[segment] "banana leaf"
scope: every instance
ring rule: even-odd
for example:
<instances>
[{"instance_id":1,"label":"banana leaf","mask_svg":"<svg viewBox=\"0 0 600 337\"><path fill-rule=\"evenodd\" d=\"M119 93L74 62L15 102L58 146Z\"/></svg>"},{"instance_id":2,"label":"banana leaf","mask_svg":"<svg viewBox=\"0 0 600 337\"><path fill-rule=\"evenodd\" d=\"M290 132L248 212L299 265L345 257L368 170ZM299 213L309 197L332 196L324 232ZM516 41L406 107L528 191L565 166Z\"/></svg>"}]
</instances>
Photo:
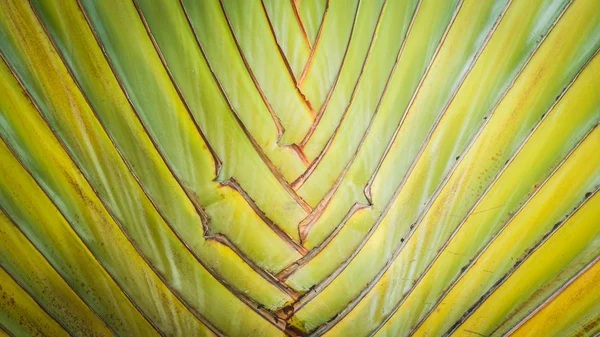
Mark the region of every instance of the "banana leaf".
<instances>
[{"instance_id":1,"label":"banana leaf","mask_svg":"<svg viewBox=\"0 0 600 337\"><path fill-rule=\"evenodd\" d=\"M598 336L600 332L600 28L600 1L584 0L2 0L0 8L0 337L43 336L359 336Z\"/></svg>"}]
</instances>

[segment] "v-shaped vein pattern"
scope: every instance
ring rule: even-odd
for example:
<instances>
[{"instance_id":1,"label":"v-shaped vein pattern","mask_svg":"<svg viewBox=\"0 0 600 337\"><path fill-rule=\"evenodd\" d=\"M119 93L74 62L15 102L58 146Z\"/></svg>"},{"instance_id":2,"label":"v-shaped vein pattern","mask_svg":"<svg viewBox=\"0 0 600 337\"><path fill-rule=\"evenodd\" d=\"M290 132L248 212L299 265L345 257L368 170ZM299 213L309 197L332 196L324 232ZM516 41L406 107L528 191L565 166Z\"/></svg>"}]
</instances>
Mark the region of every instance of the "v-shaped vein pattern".
<instances>
[{"instance_id":1,"label":"v-shaped vein pattern","mask_svg":"<svg viewBox=\"0 0 600 337\"><path fill-rule=\"evenodd\" d=\"M0 6L0 336L503 336L507 335L594 336L600 333L599 287L600 229L600 3L595 0L247 0L105 0L5 0Z\"/></svg>"}]
</instances>

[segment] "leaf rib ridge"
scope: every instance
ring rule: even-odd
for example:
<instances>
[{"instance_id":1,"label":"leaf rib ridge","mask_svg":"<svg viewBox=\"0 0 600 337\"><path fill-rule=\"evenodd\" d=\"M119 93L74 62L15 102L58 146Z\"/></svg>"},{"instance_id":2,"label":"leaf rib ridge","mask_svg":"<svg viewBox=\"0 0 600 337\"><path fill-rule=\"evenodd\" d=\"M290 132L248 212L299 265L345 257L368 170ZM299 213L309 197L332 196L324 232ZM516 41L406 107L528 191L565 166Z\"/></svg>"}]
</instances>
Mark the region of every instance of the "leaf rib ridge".
<instances>
[{"instance_id":1,"label":"leaf rib ridge","mask_svg":"<svg viewBox=\"0 0 600 337\"><path fill-rule=\"evenodd\" d=\"M41 310L43 312L54 321L68 334L71 334L67 328L63 323L63 322L45 308L36 297L25 287L22 284L19 280L10 273L0 264L0 271L2 271L8 275L16 285L22 289L37 305Z\"/></svg>"},{"instance_id":2,"label":"leaf rib ridge","mask_svg":"<svg viewBox=\"0 0 600 337\"><path fill-rule=\"evenodd\" d=\"M283 270L277 276L279 279L284 280L290 276L297 270L309 262L332 241L348 219L357 211L367 206L359 204L355 204L349 211L342 222L336 226L334 230L325 240L310 251L306 256L291 264ZM402 54L406 41L407 36L410 34L411 29L419 11L422 0L419 0L412 15L411 22L406 32L391 73L387 81L390 81ZM300 225L306 227L305 236L307 235L312 226L323 212L324 208L320 209L318 205L313 212L307 216L307 218Z\"/></svg>"},{"instance_id":3,"label":"leaf rib ridge","mask_svg":"<svg viewBox=\"0 0 600 337\"><path fill-rule=\"evenodd\" d=\"M12 333L7 330L1 323L0 325L0 333L3 333L10 337L15 337Z\"/></svg>"},{"instance_id":4,"label":"leaf rib ridge","mask_svg":"<svg viewBox=\"0 0 600 337\"><path fill-rule=\"evenodd\" d=\"M474 211L488 193L496 184L502 175L520 152L519 150L524 147L526 140L517 152L509 159L507 163L497 175L471 208L457 227L443 244L439 251L426 268L416 280L416 282L407 292L377 329L374 330L370 336L374 336L387 322L401 306L406 298L408 297L442 254L442 253L472 214L476 214ZM529 203L538 193L563 165L592 132L593 127L569 152L561 161L547 176L539 185L516 212L505 223L498 232L498 236L502 231ZM481 256L485 252L484 248L477 256ZM464 274L470 269L470 266L464 269ZM457 281L463 273L462 271L457 280ZM435 305L440 304L442 299ZM413 332L419 327L417 326Z\"/></svg>"},{"instance_id":5,"label":"leaf rib ridge","mask_svg":"<svg viewBox=\"0 0 600 337\"><path fill-rule=\"evenodd\" d=\"M278 40L271 20L265 6L264 0L260 0L261 5L264 15L269 27L269 30L275 42L280 56L284 63L288 73L294 84L296 90L302 99L302 100L307 107L311 115L311 117L315 118L315 112L311 104L307 98L298 86L298 82L294 74L291 66L285 54L281 45ZM299 149L295 151L301 154L302 150ZM292 5L294 8L296 6Z\"/></svg>"},{"instance_id":6,"label":"leaf rib ridge","mask_svg":"<svg viewBox=\"0 0 600 337\"><path fill-rule=\"evenodd\" d=\"M300 76L297 81L297 86L301 87L312 65L315 55L320 44L320 40L322 33L323 28L325 24L329 10L331 0L327 0L317 35L314 45L309 45L311 52L308 60ZM299 14L297 11L297 6L293 5L295 13L301 25L303 31L305 34L305 28L302 22ZM306 34L307 38L308 40L308 36Z\"/></svg>"},{"instance_id":7,"label":"leaf rib ridge","mask_svg":"<svg viewBox=\"0 0 600 337\"><path fill-rule=\"evenodd\" d=\"M282 124L281 120L273 108L266 96L251 68L243 51L240 45L237 37L234 31L230 20L222 0L219 0L219 4L232 37L234 41L239 54L244 64L246 70L251 78L254 85L272 118L277 130L277 143L279 144L282 136L285 131L285 127ZM199 40L197 44L200 44ZM214 81L217 81L216 77Z\"/></svg>"},{"instance_id":8,"label":"leaf rib ridge","mask_svg":"<svg viewBox=\"0 0 600 337\"><path fill-rule=\"evenodd\" d=\"M596 264L600 262L600 256L598 256L568 280L560 287L553 292L546 300L541 303L533 310L513 327L512 329L507 332L504 336L510 336L515 332L523 325L528 321L535 316L546 307L555 299L561 295L568 287L572 285L583 275L587 272L591 270ZM497 327L492 333L496 333L498 329Z\"/></svg>"},{"instance_id":9,"label":"leaf rib ridge","mask_svg":"<svg viewBox=\"0 0 600 337\"><path fill-rule=\"evenodd\" d=\"M110 273L104 264L88 246L75 229L73 225L63 213L61 209L57 207L53 199L51 199L48 193L42 186L27 166L22 161L4 138L4 136L0 134L0 139L9 150L15 159L17 160L27 173L36 183L40 188L44 194L51 202L60 214L63 219L70 227L76 237L104 270L111 279L117 286L132 305L140 314L152 327L158 335L164 336L164 334L158 330L158 328L154 323L130 296L127 292L125 292L122 285L118 282L116 277ZM0 58L6 63L4 56L0 52ZM6 213L4 209L1 210Z\"/></svg>"},{"instance_id":10,"label":"leaf rib ridge","mask_svg":"<svg viewBox=\"0 0 600 337\"><path fill-rule=\"evenodd\" d=\"M304 248L300 245L270 220L243 189L240 185L233 177L225 181L219 182L221 185L230 187L237 191L254 211L283 241L302 254L306 252ZM199 204L195 201L190 192L183 184L173 171L168 162L156 145L154 146L178 183L185 192L189 199L194 205L198 214L204 219L203 224L206 239L213 239L226 245L233 250L241 253L240 257L246 261L251 267L257 271L261 269L244 254L229 240L223 240L223 235L219 234L216 236L209 235L209 225L210 219ZM204 135L201 128L191 114L189 106L172 74L170 69L136 1L133 2L149 37L172 83L185 107L190 117L193 121L202 137L205 143L211 150L215 159L219 164L219 168L222 166L221 161L213 151ZM133 104L130 104L133 110L137 111ZM273 276L267 276L266 279L270 280ZM140 122L144 124L136 113ZM127 91L122 87L123 93ZM110 65L110 60L106 57ZM151 136L150 139L155 143ZM215 174L218 178L219 173ZM144 127L147 134L147 128ZM278 288L282 285L276 285Z\"/></svg>"},{"instance_id":11,"label":"leaf rib ridge","mask_svg":"<svg viewBox=\"0 0 600 337\"><path fill-rule=\"evenodd\" d=\"M354 163L366 140L367 136L371 134L371 128L387 92L387 88L395 72L396 66L402 53L399 53L397 61L389 77L383 92L380 98L374 113L370 120L367 128L361 138L359 145L342 172L338 177L327 193L315 208L318 212L313 212L307 216L306 220L301 226L306 229L303 234L307 236L310 229L318 219L322 213L327 207L337 191L346 175ZM390 141L377 167L380 167L393 143L406 118L408 113L420 90L432 66L453 22L454 18L453 19L437 47L435 52L416 89ZM368 202L364 207L372 207L372 203L370 190L370 186L368 183L364 190L364 194ZM337 128L336 133L330 139L325 148L327 150L333 142L337 134ZM369 183L373 180L377 172L376 170ZM319 160L323 159L324 153L322 151L322 156L318 157ZM355 211L361 208L354 208ZM423 146L427 143L427 139Z\"/></svg>"},{"instance_id":12,"label":"leaf rib ridge","mask_svg":"<svg viewBox=\"0 0 600 337\"><path fill-rule=\"evenodd\" d=\"M453 236L457 233L461 226L489 191L499 179L508 167L514 160L527 143L527 142L533 135L541 123L545 120L547 116L553 109L567 91L566 88L561 95L547 111L543 118L539 120L534 128L522 142L513 155L509 159L502 169L498 172L493 180L482 194L457 228L446 241L434 258L431 263L429 263L425 270L419 277L409 292L416 287L418 283L431 267L435 261L441 254ZM421 222L433 203L460 163L485 127L490 119L489 117L468 146L463 152L458 161L457 161L444 180L438 187L431 198L428 204L412 227L405 240L405 244L400 247L394 254L394 256L388 265L386 263L386 271L399 254L402 249L412 237ZM551 173L527 201L518 211L522 210L533 197L540 189L553 175L562 165L568 158L569 155L573 153L585 138L585 136L561 162ZM575 77L567 88L571 86L577 77ZM410 294L408 293L402 298L404 299ZM584 66L580 71L580 73L586 67ZM515 216L519 213L516 211ZM378 331L376 330L371 336ZM379 278L384 275L382 273ZM380 328L384 325L382 324L379 328ZM394 311L397 311L396 307ZM467 268L465 272L469 269Z\"/></svg>"},{"instance_id":13,"label":"leaf rib ridge","mask_svg":"<svg viewBox=\"0 0 600 337\"><path fill-rule=\"evenodd\" d=\"M317 213L315 217L309 218L312 214L307 217L305 223L301 224L307 228L304 235L308 235L308 232L328 205L330 201L340 185L346 173L348 172L365 140L369 132L374 119L387 91L388 86L394 74L403 51L406 40L405 39L399 52L396 61L385 86L382 95L379 100L374 114L366 131L362 136L361 141L357 150L347 165L342 173L337 179L335 183L327 194L315 209L319 209L321 213ZM319 247L321 251L326 245L325 243L331 242L349 218L357 211L363 208L369 208L373 207L370 197L366 197L369 204L365 205L358 203L354 204L344 219L325 240ZM424 80L427 76L429 70L433 64L440 49L443 44L452 24L460 9L462 2L461 1L454 13L454 15L438 45L434 54L417 87L413 96L413 101L416 96ZM410 32L415 19L421 4L421 0L416 9L410 26L406 33L407 37ZM402 125L406 114L404 115L395 131L397 132ZM369 232L371 235L378 226L378 222ZM390 147L394 140L393 136L387 146ZM410 169L405 176L405 180L410 173ZM365 244L370 236L369 234L365 239ZM360 250L361 244L356 250ZM406 110L408 112L409 105ZM382 161L386 157L382 157ZM365 188L365 195L367 196Z\"/></svg>"},{"instance_id":14,"label":"leaf rib ridge","mask_svg":"<svg viewBox=\"0 0 600 337\"><path fill-rule=\"evenodd\" d=\"M299 300L294 303L294 312L299 310L314 298L334 280L350 263L362 249L370 237L370 235L368 235L342 265L338 266L335 271L305 293ZM428 67L429 68L433 62L437 53L443 44L448 32L460 10L463 0L460 0L444 33L437 46L437 48ZM390 202L386 207L386 209L380 217L376 225L375 224L369 234L372 234L380 221L385 215L391 206L392 202ZM396 63L386 84L386 88L389 83L393 73L396 68L397 63ZM313 334L320 334L326 332L328 329L324 331L317 329ZM400 59L401 51L397 57L397 61ZM378 106L383 97L383 94L379 101ZM424 77L427 72L425 72Z\"/></svg>"},{"instance_id":15,"label":"leaf rib ridge","mask_svg":"<svg viewBox=\"0 0 600 337\"><path fill-rule=\"evenodd\" d=\"M28 242L32 245L36 251L42 258L59 277L63 281L70 287L73 292L90 310L103 324L115 337L118 335L111 326L107 324L106 320L98 314L96 310L90 305L84 299L81 295L74 290L73 286L69 283L52 263L48 259L34 243L25 233L13 218L4 208L1 204L0 207L0 213L2 213ZM6 273L10 275L10 274L0 263L0 268L2 268ZM3 139L1 141L7 144ZM15 278L11 274L11 277ZM33 295L32 298L36 298ZM0 324L0 330L2 327Z\"/></svg>"},{"instance_id":16,"label":"leaf rib ridge","mask_svg":"<svg viewBox=\"0 0 600 337\"><path fill-rule=\"evenodd\" d=\"M7 65L10 70L31 103L59 143L62 149L70 159L82 176L93 192L95 196L100 202L112 220L127 239L129 243L135 250L152 272L161 282L196 319L216 334L221 333L202 315L193 308L169 283L150 261L148 257L144 254L135 241L114 214L113 212L90 181L88 176L80 166L74 159L71 153L67 148L62 139L57 135L55 130L50 125L37 104L30 95L29 91L22 83L20 78L16 74L1 52L0 56ZM33 179L37 182L39 187L44 189L35 176L20 159L19 161ZM4 142L16 158L18 158L10 145ZM53 204L58 208L53 199L47 194L46 194Z\"/></svg>"},{"instance_id":17,"label":"leaf rib ridge","mask_svg":"<svg viewBox=\"0 0 600 337\"><path fill-rule=\"evenodd\" d=\"M512 268L506 273L482 296L478 299L476 303L467 310L460 319L455 322L444 334L444 336L449 336L468 318L472 315L475 310L480 307L482 303L486 300L530 257L560 229L568 221L594 196L600 191L598 187L591 195L585 197L584 201L579 204L576 209L569 213L565 220L561 221L548 232L537 242L534 245L529 251L519 258Z\"/></svg>"},{"instance_id":18,"label":"leaf rib ridge","mask_svg":"<svg viewBox=\"0 0 600 337\"><path fill-rule=\"evenodd\" d=\"M258 266L232 242L222 234L208 235L210 219L201 206L195 201L190 192L181 182L162 153L158 148L153 138L149 137L156 150L175 179L195 208L196 213L200 216L204 232L204 239L212 240L226 246L242 259L248 266L268 282L283 292L294 298L298 296L295 291L284 284L276 281L275 277L269 272ZM109 135L110 139L123 161L154 208L170 230L194 257L213 277L246 305L261 316L278 328L283 329L275 316L257 302L233 287L229 282L220 277L216 271L205 263L201 259L173 227L156 205L143 185L139 180L122 154ZM258 208L233 178L221 184L235 188L239 193L240 191L253 210L273 229L277 229L276 233L281 232L284 238L288 238L292 242L294 249L303 249L293 240L270 220ZM139 117L137 110L130 100L119 77L113 70L113 74L136 115L136 117L147 133L146 127ZM98 38L86 15L84 15L111 69L113 69L112 63L106 55ZM220 161L211 149L216 162L221 166ZM197 125L199 134L205 139L203 134ZM170 72L165 64L166 69L170 76ZM74 81L79 85L77 80L73 77ZM82 95L88 100L82 90ZM187 111L187 105L182 98ZM178 93L180 92L174 81ZM136 9L138 4L134 1ZM80 7L81 12L86 12ZM90 110L94 110L90 104ZM59 55L63 56L59 50ZM70 68L66 66L70 73ZM208 142L204 141L210 146Z\"/></svg>"},{"instance_id":19,"label":"leaf rib ridge","mask_svg":"<svg viewBox=\"0 0 600 337\"><path fill-rule=\"evenodd\" d=\"M299 26L303 36L303 38L309 50L313 51L313 46L312 46L306 30L306 28L303 22L299 13L298 9L300 2L295 0L290 0L294 14L296 18L297 23Z\"/></svg>"},{"instance_id":20,"label":"leaf rib ridge","mask_svg":"<svg viewBox=\"0 0 600 337\"><path fill-rule=\"evenodd\" d=\"M257 153L269 169L273 175L290 196L298 203L298 205L308 212L313 209L292 189L292 188L272 162L266 155L263 150L245 126L234 109L229 99L215 74L205 53L203 47L198 38L195 29L192 24L190 17L182 1L179 0L179 3L182 8L189 26L193 33L196 43L204 58L216 83L230 110Z\"/></svg>"},{"instance_id":21,"label":"leaf rib ridge","mask_svg":"<svg viewBox=\"0 0 600 337\"><path fill-rule=\"evenodd\" d=\"M438 300L434 307L437 307L450 291L474 264L477 260L487 249L490 245L502 232L511 221L525 208L528 203L550 179L584 141L594 130L598 126L596 125L586 135L567 155L547 177L544 181L515 213L502 227L498 232L478 254L459 276L449 285L447 289ZM492 186L498 179L503 172L508 168L508 166L515 158L547 116L560 101L565 94L585 68L591 61L594 56L592 56L581 69L562 92L558 98L547 111L543 118L537 123L522 143L508 161L507 163L494 179L490 185L477 201L478 204ZM411 334L417 331L433 311L431 309L415 326ZM560 16L556 19L555 24L551 27L553 28L570 6L566 6ZM485 126L490 119L489 117L480 130L478 134L482 131ZM473 141L464 152L465 154L475 142ZM598 55L600 51L599 48L594 55ZM501 103L500 99L496 107ZM457 234L457 231L451 234L453 235ZM550 30L546 35L547 37L550 33ZM535 51L530 58L531 59L535 53ZM525 68L526 64L522 66ZM467 216L463 220L469 217Z\"/></svg>"},{"instance_id":22,"label":"leaf rib ridge","mask_svg":"<svg viewBox=\"0 0 600 337\"><path fill-rule=\"evenodd\" d=\"M541 45L542 43L550 33L552 29L560 19L568 6L567 5L556 19L541 41L539 42L534 50L523 64L514 77L509 86L508 85L503 94L499 99L496 105L492 108L492 112L497 107L512 87L519 76ZM443 113L435 124L433 129L430 132L426 139L425 143L421 148L415 159L409 168L397 190L402 188L420 157L425 147L426 142L428 142L440 121L443 117ZM324 246L332 240L339 231L345 222L348 220L352 213L357 211L360 207L351 209L344 219L327 238L320 246L316 247L315 249L319 248L321 250L325 247L319 247ZM392 143L398 132L399 126L389 144L384 156L380 161L378 165L377 170L381 167L381 165L388 153ZM357 249L363 246L377 228L378 224L376 224L367 234L366 238L361 243ZM369 190L370 186L378 171L375 171L375 173L372 177L369 184L365 190L365 194L369 196L368 200L371 200ZM444 108L444 113L460 89L459 85L449 102ZM485 125L483 125L478 133L474 137L470 143L474 143L479 133ZM286 277L290 275L281 273ZM397 191L393 198L400 192ZM465 73L465 79L469 75ZM471 67L472 68L474 66L476 59ZM310 254L308 256L314 257L314 255ZM302 258L302 260L306 260L308 258ZM468 150L468 146L467 148L463 154ZM301 265L307 264L305 262ZM448 173L451 174L452 170ZM292 264L290 267L294 267ZM296 270L296 267L292 269ZM486 46L484 45L482 49Z\"/></svg>"},{"instance_id":23,"label":"leaf rib ridge","mask_svg":"<svg viewBox=\"0 0 600 337\"><path fill-rule=\"evenodd\" d=\"M329 91L324 103L319 110L312 125L301 142L300 146L304 148L306 144L311 138L319 124L326 110L332 95L336 87L345 64L348 53L349 47L352 42L358 16L358 9L352 24L351 31L340 67L333 84ZM366 57L361 68L360 73L350 98L350 103L354 98L358 87L370 56L374 42L377 36L380 25L388 0L384 0L377 21L376 27L372 35ZM303 178L308 171L313 172L314 168L311 169L319 157L317 157L309 166L303 174L294 181L293 185L296 189L300 187L304 180L305 180L309 177ZM359 0L356 6L360 6L360 0ZM336 133L339 127L339 126L335 130ZM347 108L343 114L347 112Z\"/></svg>"}]
</instances>

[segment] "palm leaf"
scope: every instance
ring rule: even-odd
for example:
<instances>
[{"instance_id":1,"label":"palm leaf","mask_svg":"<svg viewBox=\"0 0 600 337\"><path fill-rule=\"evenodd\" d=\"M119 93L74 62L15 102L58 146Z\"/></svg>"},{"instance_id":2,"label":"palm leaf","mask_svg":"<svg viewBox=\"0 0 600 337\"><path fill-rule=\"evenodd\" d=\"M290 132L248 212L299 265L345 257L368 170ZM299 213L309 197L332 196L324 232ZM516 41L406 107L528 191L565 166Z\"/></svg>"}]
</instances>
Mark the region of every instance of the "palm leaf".
<instances>
[{"instance_id":1,"label":"palm leaf","mask_svg":"<svg viewBox=\"0 0 600 337\"><path fill-rule=\"evenodd\" d=\"M600 195L600 3L594 0L350 0L204 0L200 1L116 0L4 0L0 6L0 336L438 336L503 335L592 336L600 333Z\"/></svg>"}]
</instances>

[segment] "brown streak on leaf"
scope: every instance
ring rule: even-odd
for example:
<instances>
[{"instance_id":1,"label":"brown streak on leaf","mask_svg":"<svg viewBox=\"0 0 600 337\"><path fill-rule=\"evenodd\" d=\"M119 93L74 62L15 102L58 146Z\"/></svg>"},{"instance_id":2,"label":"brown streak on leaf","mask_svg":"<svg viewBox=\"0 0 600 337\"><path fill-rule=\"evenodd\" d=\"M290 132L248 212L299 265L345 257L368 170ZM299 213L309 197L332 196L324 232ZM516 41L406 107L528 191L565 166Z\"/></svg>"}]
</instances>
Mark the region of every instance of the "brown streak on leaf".
<instances>
[{"instance_id":1,"label":"brown streak on leaf","mask_svg":"<svg viewBox=\"0 0 600 337\"><path fill-rule=\"evenodd\" d=\"M321 37L323 28L329 11L330 1L332 0L327 0L326 6L324 12L323 17L321 21L316 39L314 47L312 46L310 55L304 69L297 82L297 87L302 87L304 79L305 79L311 67L317 50L320 44ZM301 21L299 14L297 14L297 7L295 12L304 32L304 27Z\"/></svg>"},{"instance_id":2,"label":"brown streak on leaf","mask_svg":"<svg viewBox=\"0 0 600 337\"><path fill-rule=\"evenodd\" d=\"M341 65L333 84L329 91L324 103L319 110L312 125L301 142L301 147L304 148L314 133L320 122L337 85L343 69L351 42L352 42L358 16L358 6L360 6L360 0L359 0L357 6L355 17L352 25L349 39L343 56ZM385 0L378 17L376 26L371 38L366 56L360 71L359 76L355 85L348 104L342 116L341 120L344 120L350 106L355 98L357 90L361 82L362 77L373 48L372 48L380 26L384 10L387 6L387 0ZM334 134L338 131L341 121L335 129Z\"/></svg>"},{"instance_id":3,"label":"brown streak on leaf","mask_svg":"<svg viewBox=\"0 0 600 337\"><path fill-rule=\"evenodd\" d=\"M291 2L292 8L298 24L300 28L303 38L309 50L313 51L313 46L312 46L304 25L301 18L300 13L299 15L300 0L290 0ZM283 1L281 0L275 0L278 1Z\"/></svg>"},{"instance_id":4,"label":"brown streak on leaf","mask_svg":"<svg viewBox=\"0 0 600 337\"><path fill-rule=\"evenodd\" d=\"M267 110L271 116L277 130L277 142L280 147L281 145L279 144L282 136L285 131L285 127L282 124L281 120L277 114L274 110L253 72L242 49L236 36L231 23L225 7L222 0L218 0L226 22L239 54L250 77L256 89L259 93ZM206 59L207 63L209 63L207 57ZM200 44L199 40L197 44Z\"/></svg>"},{"instance_id":5,"label":"brown streak on leaf","mask_svg":"<svg viewBox=\"0 0 600 337\"><path fill-rule=\"evenodd\" d=\"M296 89L297 93L301 98L307 109L310 113L312 118L315 119L315 112L311 104L306 97L299 88L297 80L295 76L287 58L276 36L275 31L269 16L265 7L264 0L260 0L262 8L272 36L277 46L280 55L293 82Z\"/></svg>"}]
</instances>

